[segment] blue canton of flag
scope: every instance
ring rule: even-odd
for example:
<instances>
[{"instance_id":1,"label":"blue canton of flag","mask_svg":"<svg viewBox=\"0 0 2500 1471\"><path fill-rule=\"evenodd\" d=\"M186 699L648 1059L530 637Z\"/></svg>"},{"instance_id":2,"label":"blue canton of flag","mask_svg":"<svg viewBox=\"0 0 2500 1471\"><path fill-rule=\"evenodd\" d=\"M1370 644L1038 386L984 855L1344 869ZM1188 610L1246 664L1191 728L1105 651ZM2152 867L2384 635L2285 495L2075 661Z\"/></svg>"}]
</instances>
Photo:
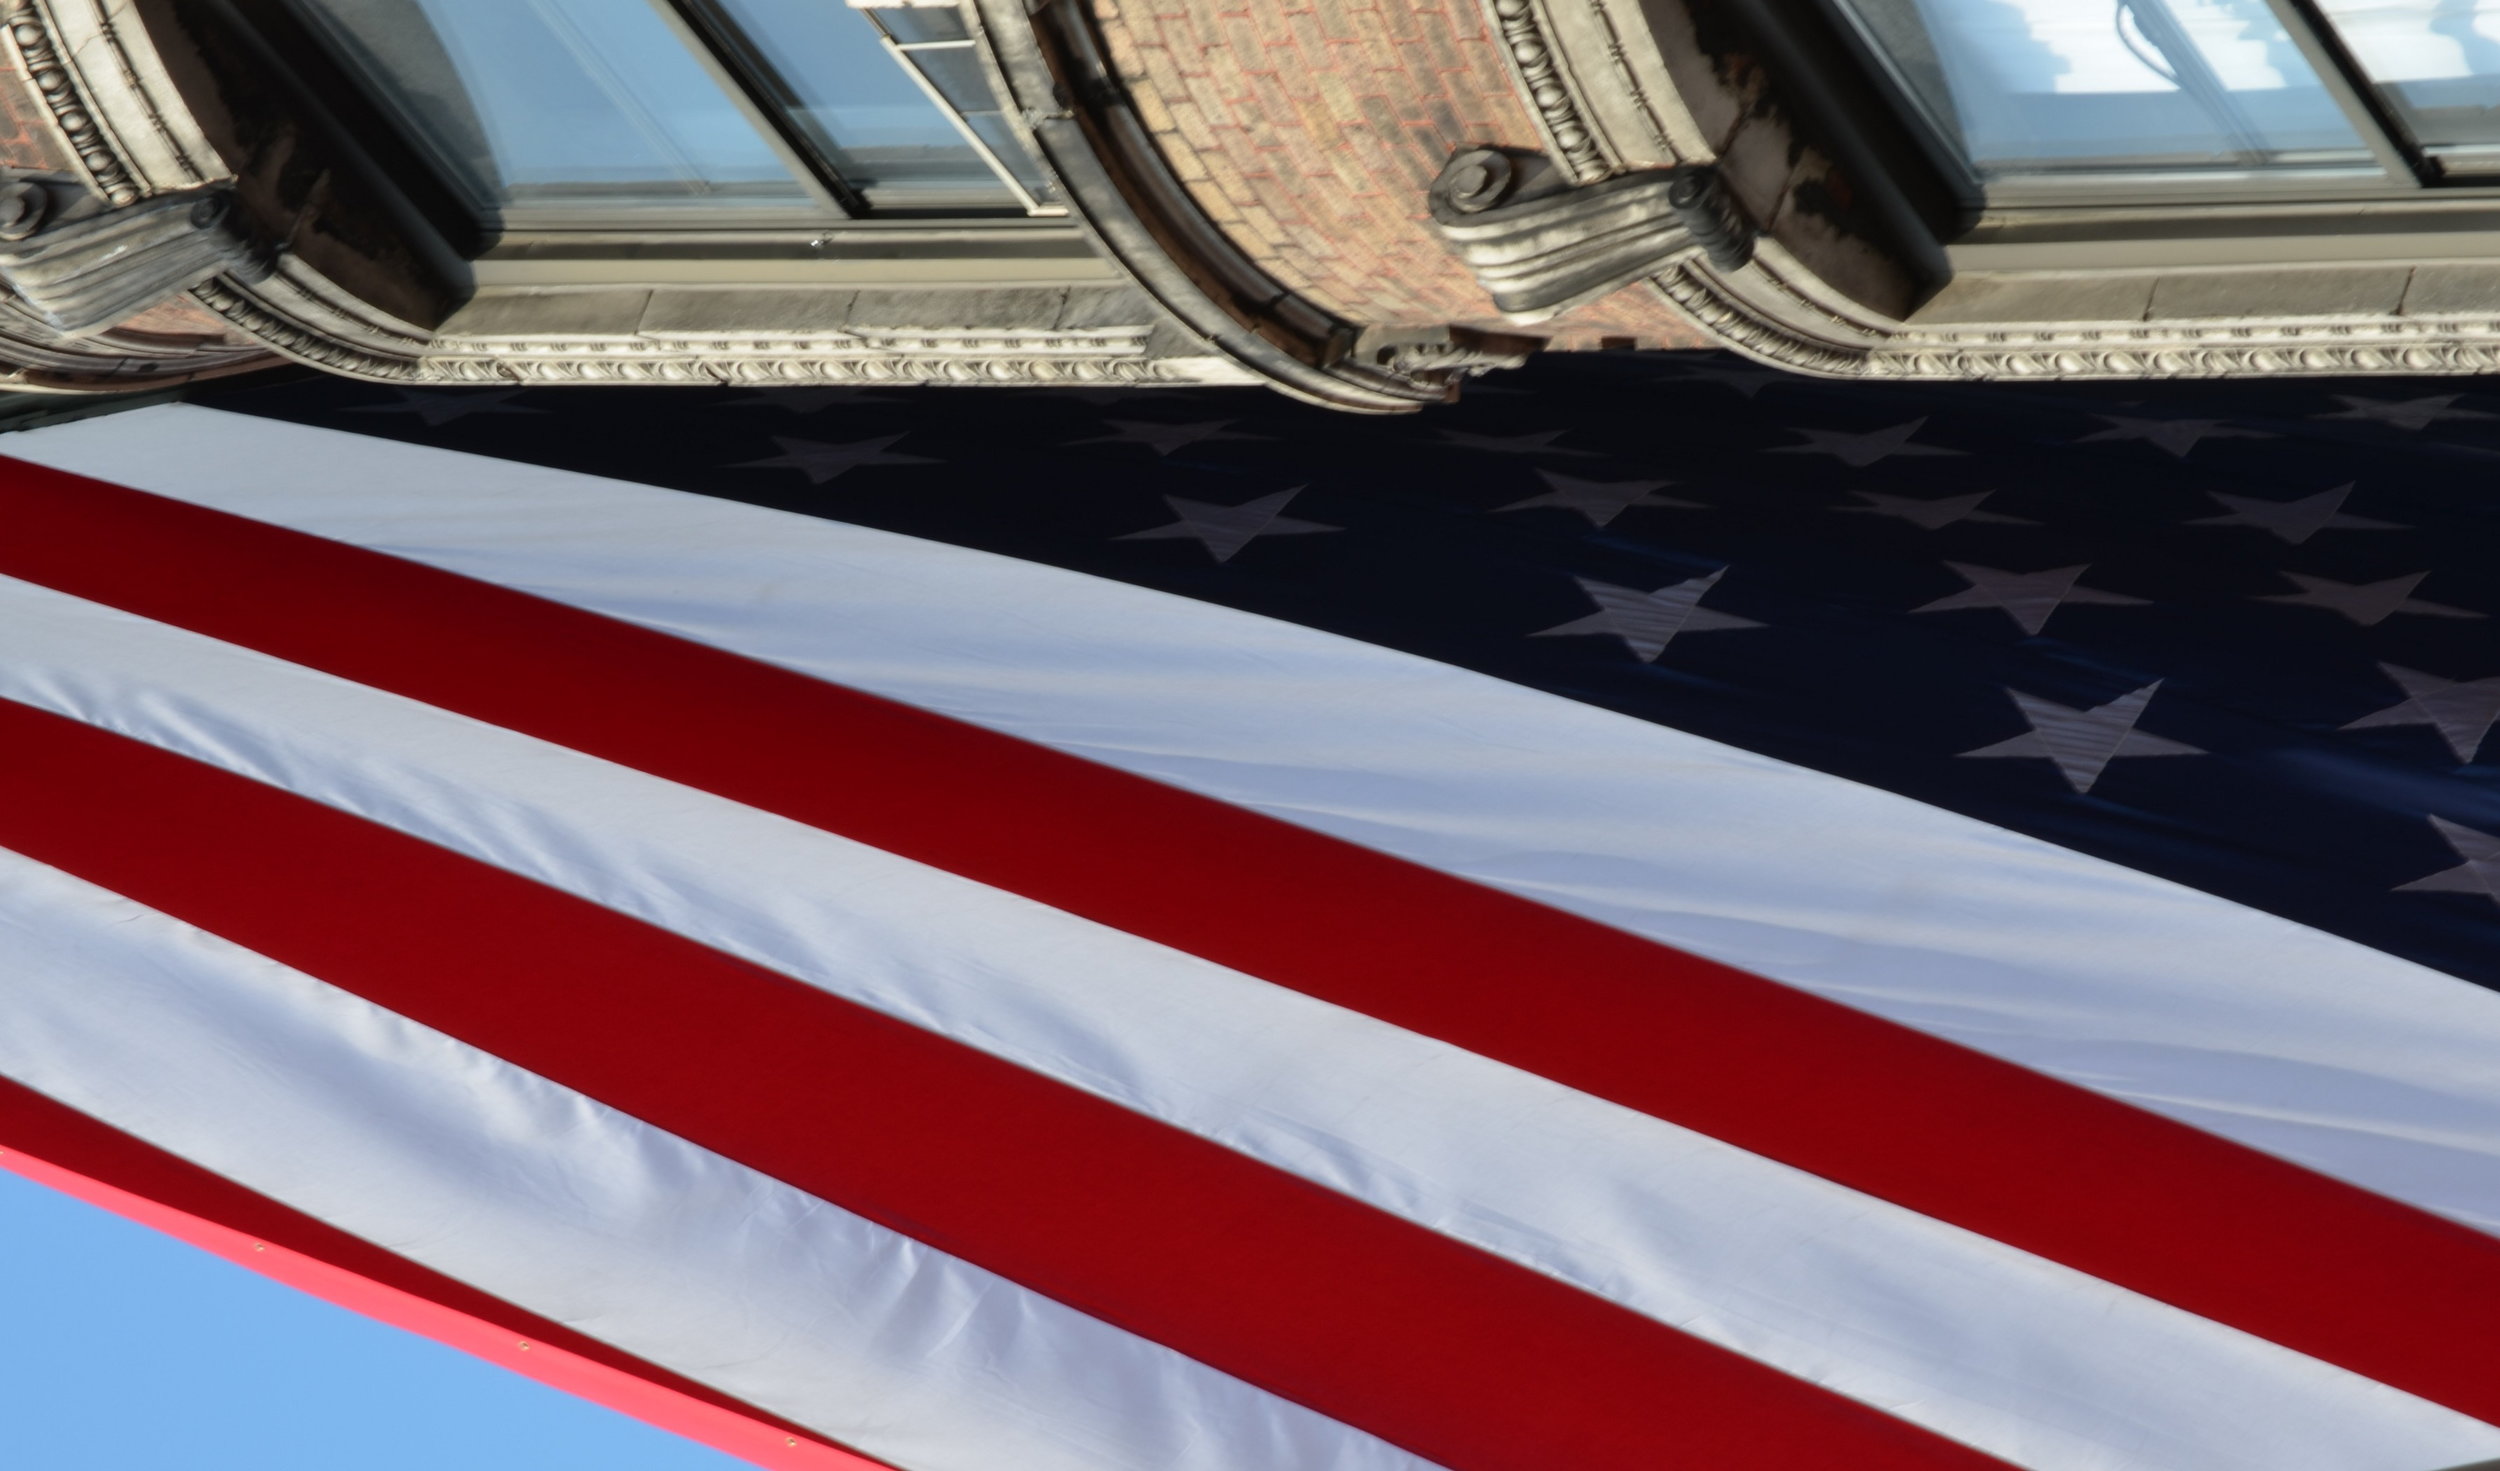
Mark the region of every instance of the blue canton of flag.
<instances>
[{"instance_id":1,"label":"blue canton of flag","mask_svg":"<svg viewBox=\"0 0 2500 1471\"><path fill-rule=\"evenodd\" d=\"M2438 380L2169 384L2152 405L2142 385L1836 384L1701 358L1557 360L1408 421L1337 416L1256 392L725 390L663 415L633 390L397 391L312 383L212 398L220 406L627 478L999 552L1255 611L1442 660L1907 794L2287 916L2488 985L2500 981L2500 768L2481 760L2499 710L2500 402Z\"/></svg>"}]
</instances>

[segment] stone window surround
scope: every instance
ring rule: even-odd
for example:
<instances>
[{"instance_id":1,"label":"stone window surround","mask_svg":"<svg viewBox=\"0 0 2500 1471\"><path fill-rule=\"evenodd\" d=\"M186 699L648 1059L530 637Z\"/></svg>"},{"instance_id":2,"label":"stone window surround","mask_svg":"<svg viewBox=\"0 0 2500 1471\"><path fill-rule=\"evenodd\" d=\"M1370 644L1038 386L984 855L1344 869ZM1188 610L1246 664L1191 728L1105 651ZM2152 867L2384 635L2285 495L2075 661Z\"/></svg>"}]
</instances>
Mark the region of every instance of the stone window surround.
<instances>
[{"instance_id":1,"label":"stone window surround","mask_svg":"<svg viewBox=\"0 0 2500 1471\"><path fill-rule=\"evenodd\" d=\"M271 353L353 376L392 382L634 381L1156 384L1257 382L1252 375L1170 323L1075 223L1046 218L862 219L804 229L745 231L544 232L503 237L467 260L408 207L396 220L450 284L452 310L412 321L280 247L264 279L220 275L190 290L190 301L226 327L229 344L166 364L126 332L61 344L0 322L0 355L38 368L21 386L78 389L147 386L268 363ZM0 0L13 54L37 89L83 185L101 209L226 184L235 177L159 54L145 17L129 0Z\"/></svg>"},{"instance_id":2,"label":"stone window surround","mask_svg":"<svg viewBox=\"0 0 2500 1471\"><path fill-rule=\"evenodd\" d=\"M1657 288L1730 346L1775 365L1829 376L2131 378L2265 374L2476 373L2500 369L2500 189L2386 192L2367 200L2252 201L2155 207L2078 203L1983 214L1958 232L1935 230L1892 247L1893 292L1851 289L1853 263L1798 224L1818 142L1764 102L1759 76L1708 65L1698 34L1735 12L1777 31L1813 0L1482 0L1508 41L1552 151L1587 181L1638 168L1716 165L1765 230L1753 263L1732 273L1689 259L1655 277ZM1811 89L1819 82L1775 41L1747 59L1755 67L1788 63L1782 81ZM1883 187L1881 162L1853 158L1857 182ZM1928 277L1904 292L1898 278Z\"/></svg>"},{"instance_id":3,"label":"stone window surround","mask_svg":"<svg viewBox=\"0 0 2500 1471\"><path fill-rule=\"evenodd\" d=\"M465 308L422 325L380 309L284 250L265 279L216 278L191 293L237 337L339 372L395 381L743 381L1232 382L1261 380L1336 407L1392 412L1447 397L1461 378L1535 349L1535 340L1456 330L1386 334L1335 317L1262 278L1205 218L1178 204L1150 149L1124 137L1118 84L1086 57L1084 0L973 0L1008 95L1078 209L1079 221L881 222L739 243L514 239L454 267ZM2464 191L2354 215L2348 207L2252 204L2192 213L2093 206L1983 218L1947 245L1896 227L1919 214L1859 159L1835 159L1747 88L1759 78L1696 73L1695 15L1806 0L1480 0L1557 164L1582 185L1642 168L1714 167L1762 230L1750 262L1733 269L1690 256L1662 266L1651 286L1724 344L1779 366L1842 377L2132 377L2242 373L2486 372L2500 367L2500 228L2494 201ZM2 0L14 48L88 188L109 204L217 185L230 176L137 18L151 0ZM180 349L141 369L4 324L11 351L80 388L82 351L96 380L231 370L251 355L232 346ZM1850 236L1804 205L1850 164L1881 227ZM1060 293L1045 317L1009 322L967 304L976 286L1007 304ZM1116 299L1133 321L1064 326L1065 304L1091 291L1089 313ZM953 299L941 321L893 330L885 308ZM858 328L833 319L885 293Z\"/></svg>"}]
</instances>

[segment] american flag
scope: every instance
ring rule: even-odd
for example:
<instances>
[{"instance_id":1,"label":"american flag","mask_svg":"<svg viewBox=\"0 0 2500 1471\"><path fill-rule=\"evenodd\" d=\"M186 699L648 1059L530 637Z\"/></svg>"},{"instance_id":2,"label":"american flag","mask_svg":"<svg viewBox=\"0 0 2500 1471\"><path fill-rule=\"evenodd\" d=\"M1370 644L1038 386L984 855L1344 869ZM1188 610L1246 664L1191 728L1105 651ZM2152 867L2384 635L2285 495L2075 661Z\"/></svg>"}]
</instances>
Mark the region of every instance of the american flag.
<instances>
[{"instance_id":1,"label":"american flag","mask_svg":"<svg viewBox=\"0 0 2500 1471\"><path fill-rule=\"evenodd\" d=\"M2500 1458L2500 801L2484 750L2500 712L2500 397L2439 381L1999 386L1822 384L1708 357L1559 360L1413 419L1361 420L1234 391L396 389L327 380L245 387L9 436L0 504L0 1160L285 1278L777 1467L982 1471L1624 1471L2027 1467L2035 1471L2430 1471Z\"/></svg>"}]
</instances>

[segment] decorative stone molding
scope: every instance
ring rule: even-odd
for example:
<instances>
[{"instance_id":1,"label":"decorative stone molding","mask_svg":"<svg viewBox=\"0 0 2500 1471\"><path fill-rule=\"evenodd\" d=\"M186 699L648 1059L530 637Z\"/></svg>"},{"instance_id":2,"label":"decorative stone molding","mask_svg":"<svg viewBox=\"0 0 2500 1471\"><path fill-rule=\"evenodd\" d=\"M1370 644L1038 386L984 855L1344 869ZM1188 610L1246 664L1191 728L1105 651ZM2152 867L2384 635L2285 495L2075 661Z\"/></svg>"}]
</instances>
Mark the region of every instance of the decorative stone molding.
<instances>
[{"instance_id":1,"label":"decorative stone molding","mask_svg":"<svg viewBox=\"0 0 2500 1471\"><path fill-rule=\"evenodd\" d=\"M2017 324L1927 329L1894 322L1849 322L1765 271L1748 273L1748 291L1740 293L1700 263L1686 263L1656 278L1668 298L1730 346L1772 365L1828 377L1909 380L2031 379L2126 380L2264 375L2341 376L2500 373L2500 320L2489 316L2295 318L2127 323ZM1787 312L1765 311L1765 290L1781 292Z\"/></svg>"},{"instance_id":2,"label":"decorative stone molding","mask_svg":"<svg viewBox=\"0 0 2500 1471\"><path fill-rule=\"evenodd\" d=\"M1355 342L1354 358L1407 377L1472 378L1497 370L1520 367L1544 345L1544 339L1478 331L1463 327L1409 328L1366 327Z\"/></svg>"},{"instance_id":3,"label":"decorative stone molding","mask_svg":"<svg viewBox=\"0 0 2500 1471\"><path fill-rule=\"evenodd\" d=\"M38 0L17 0L7 15L9 37L30 82L44 102L73 153L100 194L115 207L136 204L144 192L100 121L98 111L81 87L54 36L49 17Z\"/></svg>"},{"instance_id":4,"label":"decorative stone molding","mask_svg":"<svg viewBox=\"0 0 2500 1471\"><path fill-rule=\"evenodd\" d=\"M38 186L21 181L0 193L0 280L26 308L56 330L75 335L120 322L215 275L231 273L248 278L268 271L255 250L234 228L229 198L217 190L168 194L100 214L45 226L50 197Z\"/></svg>"},{"instance_id":5,"label":"decorative stone molding","mask_svg":"<svg viewBox=\"0 0 2500 1471\"><path fill-rule=\"evenodd\" d=\"M1512 321L1536 322L1665 270L1686 255L1706 252L1721 270L1739 269L1751 256L1753 237L1707 166L1638 171L1576 186L1563 183L1552 164L1540 156L1479 147L1454 154L1428 192L1429 207L1440 234Z\"/></svg>"},{"instance_id":6,"label":"decorative stone molding","mask_svg":"<svg viewBox=\"0 0 2500 1471\"><path fill-rule=\"evenodd\" d=\"M1522 94L1531 104L1543 134L1573 182L1589 182L1606 177L1617 166L1587 118L1551 38L1551 29L1540 0L1485 0Z\"/></svg>"},{"instance_id":7,"label":"decorative stone molding","mask_svg":"<svg viewBox=\"0 0 2500 1471\"><path fill-rule=\"evenodd\" d=\"M194 287L190 294L199 303L238 330L292 359L347 376L382 381L407 381L423 376L414 357L372 352L298 324L225 281L213 279Z\"/></svg>"},{"instance_id":8,"label":"decorative stone molding","mask_svg":"<svg viewBox=\"0 0 2500 1471\"><path fill-rule=\"evenodd\" d=\"M498 344L494 352L470 358L451 354L429 359L416 381L460 383L580 383L603 382L761 384L765 385L864 384L959 386L1165 386L1256 383L1256 379L1220 359L1086 359L1065 357L810 355L728 355L707 344L653 344L631 355L582 351L584 344L546 344L540 353L527 344Z\"/></svg>"},{"instance_id":9,"label":"decorative stone molding","mask_svg":"<svg viewBox=\"0 0 2500 1471\"><path fill-rule=\"evenodd\" d=\"M1627 142L1618 128L1602 122L1599 113L1628 111L1637 120L1639 136L1648 140L1644 160L1670 165L1711 161L1710 149L1692 115L1677 95L1654 37L1649 32L1637 0L1570 0L1572 14L1548 17L1556 41L1564 41L1574 15L1585 22L1607 64L1602 78L1584 84L1591 125L1603 144L1618 151L1618 162L1636 157L1637 138ZM1566 42L1559 48L1569 71L1569 57L1583 48Z\"/></svg>"},{"instance_id":10,"label":"decorative stone molding","mask_svg":"<svg viewBox=\"0 0 2500 1471\"><path fill-rule=\"evenodd\" d=\"M1207 360L1159 359L1147 355L1151 327L1092 330L943 332L912 330L780 334L638 333L634 335L450 338L435 342L415 369L417 379L460 382L565 381L994 384L1137 384L1209 381ZM1246 374L1223 376L1219 368L1212 381L1249 381Z\"/></svg>"},{"instance_id":11,"label":"decorative stone molding","mask_svg":"<svg viewBox=\"0 0 2500 1471\"><path fill-rule=\"evenodd\" d=\"M407 383L637 383L1153 386L1257 384L1260 380L1225 358L1154 356L1152 325L1095 329L951 331L916 329L792 332L647 332L604 334L526 334L437 338L396 352L358 352L331 336L302 332L219 282L197 293L217 310L290 354L353 377Z\"/></svg>"},{"instance_id":12,"label":"decorative stone molding","mask_svg":"<svg viewBox=\"0 0 2500 1471\"><path fill-rule=\"evenodd\" d=\"M1663 258L1643 272L1667 301L1724 344L1773 365L1821 376L1884 379L2131 379L2272 374L2331 375L2500 372L2500 318L2488 315L2295 317L2119 322L1921 325L1881 315L1844 298L1788 254L1764 244L1762 263L1737 274L1735 255L1670 248L1664 235L1652 235ZM1675 134L1684 122L1641 97L1639 136L1620 136L1626 109L1600 109L1583 89L1638 83L1607 0L1483 0L1511 54L1517 77L1561 163L1550 172L1581 183L1605 173L1604 161L1664 151L1689 160L1708 156ZM1539 227L1522 215L1451 241L1490 288L1499 277L1511 288L1505 310L1559 293L1567 262L1534 263ZM1732 240L1748 234L1727 190L1712 190L1704 210ZM1623 264L1631 265L1639 227L1624 221ZM1443 216L1448 170L1434 189L1436 220ZM1565 6L1574 7L1576 27L1557 24ZM1519 319L1531 319L1543 308L1530 305Z\"/></svg>"},{"instance_id":13,"label":"decorative stone molding","mask_svg":"<svg viewBox=\"0 0 2500 1471\"><path fill-rule=\"evenodd\" d=\"M676 331L413 336L371 319L352 323L281 276L248 291L214 280L193 294L222 317L297 359L351 377L404 383L628 382L667 383L1049 385L1247 385L1262 381L1224 357L1158 354L1155 325L1057 329L881 329L710 332ZM287 298L283 317L264 304L274 295ZM296 319L322 319L321 331L305 330Z\"/></svg>"}]
</instances>

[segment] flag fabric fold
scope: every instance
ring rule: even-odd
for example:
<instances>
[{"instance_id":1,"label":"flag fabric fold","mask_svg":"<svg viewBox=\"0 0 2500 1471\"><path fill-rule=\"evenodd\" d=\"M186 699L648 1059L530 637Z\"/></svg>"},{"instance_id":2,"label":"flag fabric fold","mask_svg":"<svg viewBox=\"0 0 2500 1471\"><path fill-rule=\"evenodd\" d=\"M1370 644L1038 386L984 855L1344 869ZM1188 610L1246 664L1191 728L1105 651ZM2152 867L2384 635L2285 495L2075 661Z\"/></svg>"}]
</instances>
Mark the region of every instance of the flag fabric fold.
<instances>
[{"instance_id":1,"label":"flag fabric fold","mask_svg":"<svg viewBox=\"0 0 2500 1471\"><path fill-rule=\"evenodd\" d=\"M15 436L0 484L0 1019L0 1121L73 1110L51 1163L147 1195L146 1150L223 1182L179 1209L278 1212L366 1277L576 1335L607 1372L752 1412L740 1442L922 1468L1610 1467L2443 1468L2500 1456L2489 1323L2500 1302L2500 1006L2474 956L2500 955L2473 871L2483 829L2438 813L2427 860L2360 898L2296 905L2340 876L2247 841L2224 863L2200 761L2327 803L2410 779L2401 761L2318 769L2341 741L2478 745L2454 649L2351 645L2405 604L2250 591L2266 617L2390 668L2381 711L2320 711L2290 745L2256 748L2248 703L2105 621L2166 616L2157 580L2116 554L2021 580L1956 541L1921 584L1896 543L1966 531L1986 546L2045 536L2049 497L1830 506L1909 593L1885 613L1754 578L1749 536L1702 535L1713 505L1647 479L1587 514L1588 482L1503 464L1454 528L1410 530L1426 490L1285 504L1241 468L1257 436L1228 432L1134 482L1140 505L1265 506L1264 518L1099 526L1056 556L1046 488L1019 500L976 478L944 534L643 483L535 421L529 456L382 437L327 385L284 410L165 406ZM1859 730L1871 754L1817 763L1852 711L1747 750L1783 679L1721 662L1778 658L1805 631L1915 657L1962 723L1908 779L1894 729ZM1516 607L1419 599L1451 567L1522 587ZM2306 537L2402 533L2424 510L2354 500L2381 519L2309 516ZM2439 638L2486 637L2470 584L2439 574ZM1443 644L1502 624L1510 668ZM2130 861L2164 822L2197 834L2164 862ZM1397 595L1329 600L1356 560ZM905 494L938 458L871 470ZM1799 537L1789 570L1841 554Z\"/></svg>"}]
</instances>

